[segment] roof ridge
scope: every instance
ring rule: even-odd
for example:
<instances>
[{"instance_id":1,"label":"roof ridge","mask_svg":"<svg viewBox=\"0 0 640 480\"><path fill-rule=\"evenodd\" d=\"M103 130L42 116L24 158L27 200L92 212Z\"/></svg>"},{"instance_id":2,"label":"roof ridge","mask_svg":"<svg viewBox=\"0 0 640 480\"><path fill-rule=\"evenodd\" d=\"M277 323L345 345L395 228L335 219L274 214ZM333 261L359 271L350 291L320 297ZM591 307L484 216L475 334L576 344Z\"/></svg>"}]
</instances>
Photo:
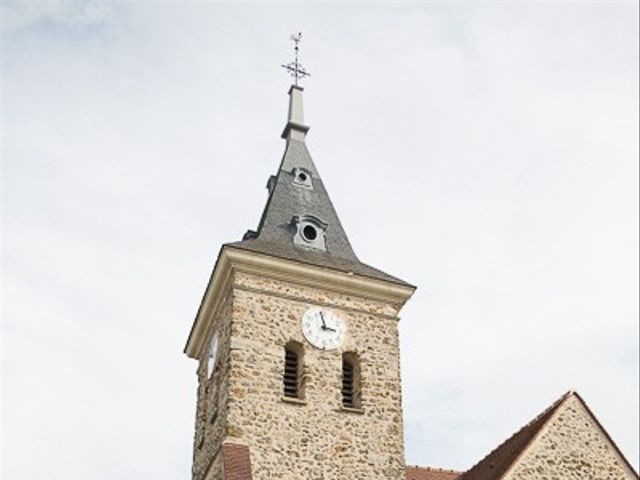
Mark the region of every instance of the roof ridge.
<instances>
[{"instance_id":1,"label":"roof ridge","mask_svg":"<svg viewBox=\"0 0 640 480\"><path fill-rule=\"evenodd\" d=\"M454 470L428 466L423 467L416 465L415 466L409 465L405 465L405 480L458 480L464 472Z\"/></svg>"},{"instance_id":2,"label":"roof ridge","mask_svg":"<svg viewBox=\"0 0 640 480\"><path fill-rule=\"evenodd\" d=\"M511 438L520 431L527 427L532 425L542 417L548 413L555 409L568 398L575 393L573 390L570 390L565 393L542 412L524 426L510 437Z\"/></svg>"},{"instance_id":3,"label":"roof ridge","mask_svg":"<svg viewBox=\"0 0 640 480\"><path fill-rule=\"evenodd\" d=\"M413 465L405 465L406 468L416 468L423 469L428 471L439 472L454 473L461 474L465 472L463 471L455 470L451 469L436 467L427 466Z\"/></svg>"},{"instance_id":4,"label":"roof ridge","mask_svg":"<svg viewBox=\"0 0 640 480\"><path fill-rule=\"evenodd\" d=\"M488 454L475 464L460 477L460 480L473 480L476 472L485 466L485 463L503 449L507 448L511 442L515 441L520 435L526 434L528 429L533 429L530 436L524 442L515 452L514 458L507 459L507 464L502 466L502 473L498 469L494 470L494 464L490 462L487 466L489 470L498 472L498 477L491 478L499 479L517 459L524 450L529 446L536 436L539 431L546 425L554 412L571 396L575 394L574 390L569 390L543 411L501 443Z\"/></svg>"}]
</instances>

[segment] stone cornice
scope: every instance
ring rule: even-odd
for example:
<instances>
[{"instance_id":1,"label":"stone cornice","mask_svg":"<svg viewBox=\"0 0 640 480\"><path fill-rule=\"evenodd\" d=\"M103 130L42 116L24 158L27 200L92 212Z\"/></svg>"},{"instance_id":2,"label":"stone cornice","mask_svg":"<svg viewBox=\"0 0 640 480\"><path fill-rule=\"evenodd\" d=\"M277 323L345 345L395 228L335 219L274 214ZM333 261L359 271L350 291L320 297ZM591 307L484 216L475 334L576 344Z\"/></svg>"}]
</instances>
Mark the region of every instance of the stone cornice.
<instances>
[{"instance_id":1,"label":"stone cornice","mask_svg":"<svg viewBox=\"0 0 640 480\"><path fill-rule=\"evenodd\" d=\"M305 304L310 303L310 299L296 295L289 295L271 290L259 288L253 288L235 283L234 289L247 292L274 297L276 297L294 302ZM375 315L377 317L395 320L399 320L398 315L391 315L381 312L374 312L361 308L356 308L335 302L331 302L312 300L314 305L320 306L358 313L371 314Z\"/></svg>"},{"instance_id":2,"label":"stone cornice","mask_svg":"<svg viewBox=\"0 0 640 480\"><path fill-rule=\"evenodd\" d=\"M221 250L197 314L184 350L185 354L192 358L199 358L209 327L209 320L218 309L223 297L222 293L232 277L234 271L244 272L293 283L299 285L326 290L392 304L399 310L413 294L415 287L401 285L339 271L296 262L228 246L224 246Z\"/></svg>"}]
</instances>

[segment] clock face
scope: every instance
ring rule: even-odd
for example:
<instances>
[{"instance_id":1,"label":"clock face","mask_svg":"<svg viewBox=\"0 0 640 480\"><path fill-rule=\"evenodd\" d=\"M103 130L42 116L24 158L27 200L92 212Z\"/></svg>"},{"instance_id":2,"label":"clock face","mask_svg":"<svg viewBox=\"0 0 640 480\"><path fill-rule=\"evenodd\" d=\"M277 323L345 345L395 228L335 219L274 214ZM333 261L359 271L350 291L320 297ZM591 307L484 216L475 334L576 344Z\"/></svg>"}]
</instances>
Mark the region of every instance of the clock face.
<instances>
[{"instance_id":1,"label":"clock face","mask_svg":"<svg viewBox=\"0 0 640 480\"><path fill-rule=\"evenodd\" d=\"M303 334L309 343L320 349L331 350L339 347L342 345L346 331L346 326L344 321L335 313L331 310L319 307L312 307L303 314L301 321L302 330Z\"/></svg>"},{"instance_id":2,"label":"clock face","mask_svg":"<svg viewBox=\"0 0 640 480\"><path fill-rule=\"evenodd\" d=\"M209 357L207 363L207 376L210 377L214 369L217 357L218 349L219 342L217 333L212 336L209 352Z\"/></svg>"}]
</instances>

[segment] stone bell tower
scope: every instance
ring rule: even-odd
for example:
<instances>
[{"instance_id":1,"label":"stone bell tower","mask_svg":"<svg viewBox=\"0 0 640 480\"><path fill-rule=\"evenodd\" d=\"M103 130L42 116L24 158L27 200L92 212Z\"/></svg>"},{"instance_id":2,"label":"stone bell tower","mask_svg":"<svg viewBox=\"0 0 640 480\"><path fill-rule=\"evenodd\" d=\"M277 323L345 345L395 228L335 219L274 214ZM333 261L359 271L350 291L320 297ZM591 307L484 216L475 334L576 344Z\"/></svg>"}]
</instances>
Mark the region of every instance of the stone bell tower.
<instances>
[{"instance_id":1,"label":"stone bell tower","mask_svg":"<svg viewBox=\"0 0 640 480\"><path fill-rule=\"evenodd\" d=\"M289 114L282 136L287 142L279 170L267 181L268 199L256 231L249 230L242 241L223 245L186 344L185 353L198 361L198 387L193 462L193 480L343 480L403 480L405 476L397 314L414 291L414 287L357 260L304 140L309 129L304 123L301 86L293 85L289 91Z\"/></svg>"}]
</instances>

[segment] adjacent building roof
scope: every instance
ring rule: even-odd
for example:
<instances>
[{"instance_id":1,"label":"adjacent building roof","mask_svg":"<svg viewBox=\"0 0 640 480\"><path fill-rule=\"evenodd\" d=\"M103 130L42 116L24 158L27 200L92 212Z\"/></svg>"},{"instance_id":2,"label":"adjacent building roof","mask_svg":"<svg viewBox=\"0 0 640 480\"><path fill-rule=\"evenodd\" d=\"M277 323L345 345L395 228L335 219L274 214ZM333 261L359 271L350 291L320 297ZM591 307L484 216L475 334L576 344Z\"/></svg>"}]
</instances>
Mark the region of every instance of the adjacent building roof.
<instances>
[{"instance_id":1,"label":"adjacent building roof","mask_svg":"<svg viewBox=\"0 0 640 480\"><path fill-rule=\"evenodd\" d=\"M222 459L224 480L252 480L252 473L249 447L245 445L234 444L230 443L224 443L222 447Z\"/></svg>"},{"instance_id":2,"label":"adjacent building roof","mask_svg":"<svg viewBox=\"0 0 640 480\"><path fill-rule=\"evenodd\" d=\"M568 392L555 402L548 408L529 423L523 427L500 445L482 460L475 465L461 476L459 480L499 480L533 440L537 434L563 402L573 392Z\"/></svg>"},{"instance_id":3,"label":"adjacent building roof","mask_svg":"<svg viewBox=\"0 0 640 480\"><path fill-rule=\"evenodd\" d=\"M637 479L637 475L634 469L593 414L582 398L575 392L569 391L556 401L552 405L506 440L466 472L456 472L431 468L407 467L406 480L500 480L504 478L534 442L543 429L549 424L556 413L561 414L561 409L568 403L569 399L577 399L597 426L608 440L618 456L628 469Z\"/></svg>"},{"instance_id":4,"label":"adjacent building roof","mask_svg":"<svg viewBox=\"0 0 640 480\"><path fill-rule=\"evenodd\" d=\"M463 472L459 472L455 471L429 467L407 466L405 470L406 474L406 480L457 480Z\"/></svg>"}]
</instances>

